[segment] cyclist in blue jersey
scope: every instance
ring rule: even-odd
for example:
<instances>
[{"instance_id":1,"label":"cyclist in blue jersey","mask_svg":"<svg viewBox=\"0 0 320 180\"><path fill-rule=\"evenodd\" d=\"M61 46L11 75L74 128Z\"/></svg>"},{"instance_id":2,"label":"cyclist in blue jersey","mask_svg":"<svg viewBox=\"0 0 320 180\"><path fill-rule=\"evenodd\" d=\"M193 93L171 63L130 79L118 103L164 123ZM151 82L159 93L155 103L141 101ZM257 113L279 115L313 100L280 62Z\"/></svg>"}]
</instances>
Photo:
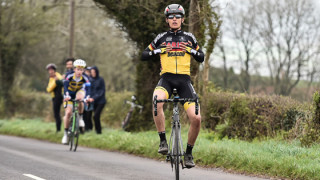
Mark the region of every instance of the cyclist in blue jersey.
<instances>
[{"instance_id":1,"label":"cyclist in blue jersey","mask_svg":"<svg viewBox=\"0 0 320 180\"><path fill-rule=\"evenodd\" d=\"M73 102L68 100L72 99L89 101L93 101L90 97L90 88L91 84L88 77L83 73L86 65L85 61L81 59L77 59L73 64L74 68L74 72L72 73L67 74L65 78L64 85L64 95L65 111L64 122L65 130L64 135L62 139L62 144L68 144L68 133L69 121L72 114L72 112ZM83 102L79 103L79 116L80 114L79 125L80 129L83 133L85 124L83 120L83 115L84 105Z\"/></svg>"}]
</instances>

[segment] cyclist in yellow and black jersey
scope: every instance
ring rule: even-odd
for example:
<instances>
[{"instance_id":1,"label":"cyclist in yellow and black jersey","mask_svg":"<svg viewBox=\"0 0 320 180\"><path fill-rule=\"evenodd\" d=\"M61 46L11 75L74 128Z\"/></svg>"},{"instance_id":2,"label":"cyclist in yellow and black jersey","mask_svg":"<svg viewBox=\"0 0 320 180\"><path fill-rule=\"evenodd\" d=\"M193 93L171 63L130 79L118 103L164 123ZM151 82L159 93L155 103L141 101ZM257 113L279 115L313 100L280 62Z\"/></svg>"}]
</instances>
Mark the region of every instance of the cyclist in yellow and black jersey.
<instances>
[{"instance_id":1,"label":"cyclist in yellow and black jersey","mask_svg":"<svg viewBox=\"0 0 320 180\"><path fill-rule=\"evenodd\" d=\"M152 56L160 54L161 70L161 75L165 73L179 74L183 74L190 75L190 66L191 56L193 56L197 62L204 62L204 54L198 45L196 39L192 33L182 31L181 29L177 30L172 30L172 29L167 32L162 33L157 36L145 50L142 54L142 60L148 60ZM169 48L167 51L167 46Z\"/></svg>"},{"instance_id":2,"label":"cyclist in yellow and black jersey","mask_svg":"<svg viewBox=\"0 0 320 180\"><path fill-rule=\"evenodd\" d=\"M166 23L169 23L170 31L159 34L143 52L141 60L147 60L156 55L160 55L161 67L161 71L160 73L161 77L154 91L153 97L157 96L158 99L168 99L171 95L174 88L176 88L180 98L194 98L197 96L190 79L190 71L191 57L192 55L197 62L204 62L204 54L198 45L197 41L193 34L181 30L181 26L184 20L185 11L181 5L177 4L172 4L167 6L164 12L166 19ZM184 156L184 160L185 166L190 168L195 166L192 154L192 150L200 130L201 124L200 110L198 115L195 114L195 103L184 103L184 107L190 121L190 127L188 135L188 142L186 152ZM168 146L165 134L165 117L163 111L163 103L157 103L158 116L153 116L160 139L160 143L158 153L165 154L168 152Z\"/></svg>"}]
</instances>

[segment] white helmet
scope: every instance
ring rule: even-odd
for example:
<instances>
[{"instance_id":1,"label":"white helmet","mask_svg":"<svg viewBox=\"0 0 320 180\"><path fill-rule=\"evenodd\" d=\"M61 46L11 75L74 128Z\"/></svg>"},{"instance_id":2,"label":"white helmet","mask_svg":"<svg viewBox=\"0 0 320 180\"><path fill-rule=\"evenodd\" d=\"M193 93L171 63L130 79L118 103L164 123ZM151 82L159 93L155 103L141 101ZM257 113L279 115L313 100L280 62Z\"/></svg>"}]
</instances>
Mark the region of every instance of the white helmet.
<instances>
[{"instance_id":1,"label":"white helmet","mask_svg":"<svg viewBox=\"0 0 320 180\"><path fill-rule=\"evenodd\" d=\"M82 68L86 67L86 62L85 61L81 59L78 59L74 61L73 66L76 67L84 67Z\"/></svg>"}]
</instances>

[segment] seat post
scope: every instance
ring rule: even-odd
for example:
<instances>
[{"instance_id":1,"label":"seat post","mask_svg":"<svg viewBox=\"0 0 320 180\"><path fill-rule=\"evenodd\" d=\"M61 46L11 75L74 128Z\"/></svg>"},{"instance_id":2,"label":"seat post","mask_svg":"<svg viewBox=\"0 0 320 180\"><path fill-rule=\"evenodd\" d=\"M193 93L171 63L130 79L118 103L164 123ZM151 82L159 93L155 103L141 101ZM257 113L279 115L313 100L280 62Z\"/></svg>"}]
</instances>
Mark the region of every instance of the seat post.
<instances>
[{"instance_id":1,"label":"seat post","mask_svg":"<svg viewBox=\"0 0 320 180\"><path fill-rule=\"evenodd\" d=\"M175 97L179 94L177 94L177 89L175 87L173 90L173 94Z\"/></svg>"}]
</instances>

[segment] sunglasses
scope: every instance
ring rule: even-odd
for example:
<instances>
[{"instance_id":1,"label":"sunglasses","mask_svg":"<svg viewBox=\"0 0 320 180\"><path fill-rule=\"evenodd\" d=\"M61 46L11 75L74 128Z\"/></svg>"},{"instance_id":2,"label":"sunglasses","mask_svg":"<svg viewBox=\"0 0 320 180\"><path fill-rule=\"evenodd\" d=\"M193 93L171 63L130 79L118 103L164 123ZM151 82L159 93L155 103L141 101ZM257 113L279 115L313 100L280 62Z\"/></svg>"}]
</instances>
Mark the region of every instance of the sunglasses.
<instances>
[{"instance_id":1,"label":"sunglasses","mask_svg":"<svg viewBox=\"0 0 320 180\"><path fill-rule=\"evenodd\" d=\"M174 15L170 15L169 14L168 19L173 19L175 17L177 19L183 18L182 17L182 15L178 14Z\"/></svg>"}]
</instances>

